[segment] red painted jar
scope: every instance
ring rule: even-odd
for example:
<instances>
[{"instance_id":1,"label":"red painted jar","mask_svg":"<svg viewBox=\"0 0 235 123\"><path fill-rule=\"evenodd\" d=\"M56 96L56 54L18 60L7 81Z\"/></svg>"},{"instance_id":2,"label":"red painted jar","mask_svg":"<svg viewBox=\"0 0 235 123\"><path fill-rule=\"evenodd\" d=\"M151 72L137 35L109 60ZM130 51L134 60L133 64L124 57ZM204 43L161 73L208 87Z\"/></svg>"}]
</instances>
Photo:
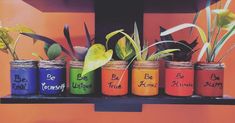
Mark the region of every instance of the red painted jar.
<instances>
[{"instance_id":1,"label":"red painted jar","mask_svg":"<svg viewBox=\"0 0 235 123\"><path fill-rule=\"evenodd\" d=\"M194 85L194 72L193 63L191 62L180 62L168 61L166 62L165 77L165 93L171 96L191 96L193 95Z\"/></svg>"},{"instance_id":2,"label":"red painted jar","mask_svg":"<svg viewBox=\"0 0 235 123\"><path fill-rule=\"evenodd\" d=\"M129 62L123 61L111 61L102 67L102 81L101 86L102 94L110 96L122 96L127 94L128 92L128 69L124 69L127 67L128 63Z\"/></svg>"},{"instance_id":3,"label":"red painted jar","mask_svg":"<svg viewBox=\"0 0 235 123\"><path fill-rule=\"evenodd\" d=\"M222 63L198 63L195 68L196 68L196 72L195 77L196 86L195 90L197 95L209 97L219 97L223 96L223 90L224 68L224 64Z\"/></svg>"}]
</instances>

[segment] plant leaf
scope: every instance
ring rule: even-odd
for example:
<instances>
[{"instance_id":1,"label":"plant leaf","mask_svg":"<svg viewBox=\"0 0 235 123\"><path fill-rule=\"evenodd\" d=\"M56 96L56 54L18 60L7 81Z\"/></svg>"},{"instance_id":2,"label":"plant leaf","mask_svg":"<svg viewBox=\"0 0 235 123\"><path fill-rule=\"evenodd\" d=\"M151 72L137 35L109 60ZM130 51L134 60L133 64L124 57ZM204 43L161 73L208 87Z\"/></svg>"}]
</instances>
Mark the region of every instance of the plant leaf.
<instances>
[{"instance_id":1,"label":"plant leaf","mask_svg":"<svg viewBox=\"0 0 235 123\"><path fill-rule=\"evenodd\" d=\"M225 9L227 10L223 9L217 9L212 11L214 12L212 13L215 13L217 18L217 22L216 22L218 27L225 28L227 28L228 25L235 21L235 14L229 10Z\"/></svg>"},{"instance_id":2,"label":"plant leaf","mask_svg":"<svg viewBox=\"0 0 235 123\"><path fill-rule=\"evenodd\" d=\"M160 56L164 55L165 56L169 56L169 55L169 53L177 51L180 51L180 49L165 49L167 50L160 51L155 54L151 55L147 60L149 61L153 61L159 59L160 57ZM166 55L164 54L168 54L168 55Z\"/></svg>"},{"instance_id":3,"label":"plant leaf","mask_svg":"<svg viewBox=\"0 0 235 123\"><path fill-rule=\"evenodd\" d=\"M227 40L231 38L230 37L234 35L235 25L221 38L221 39L217 44L214 49L212 53L213 57L212 55L211 60L212 62L216 56L217 56L219 52L227 41L229 41Z\"/></svg>"},{"instance_id":4,"label":"plant leaf","mask_svg":"<svg viewBox=\"0 0 235 123\"><path fill-rule=\"evenodd\" d=\"M206 6L206 10L207 22L207 26L208 34L207 32L208 36L208 39L206 40L210 41L211 37L211 31L210 33L211 29L211 11L210 7L211 3L211 0L207 0Z\"/></svg>"},{"instance_id":5,"label":"plant leaf","mask_svg":"<svg viewBox=\"0 0 235 123\"><path fill-rule=\"evenodd\" d=\"M141 48L140 41L138 28L136 22L134 24L134 42L135 40L136 44L140 50Z\"/></svg>"},{"instance_id":6,"label":"plant leaf","mask_svg":"<svg viewBox=\"0 0 235 123\"><path fill-rule=\"evenodd\" d=\"M85 58L86 54L88 50L88 48L79 46L74 46L75 54L79 59L79 60L83 61Z\"/></svg>"},{"instance_id":7,"label":"plant leaf","mask_svg":"<svg viewBox=\"0 0 235 123\"><path fill-rule=\"evenodd\" d=\"M13 40L12 38L8 33L8 31L4 28L0 28L0 38L1 36L0 41L0 50L5 50L6 48L6 47L5 43L10 44L14 41Z\"/></svg>"},{"instance_id":8,"label":"plant leaf","mask_svg":"<svg viewBox=\"0 0 235 123\"><path fill-rule=\"evenodd\" d=\"M135 51L136 57L137 55L137 60L142 60L141 53L141 49L139 49L138 45L136 43L128 34L124 32L119 32L121 33L125 36L127 36L125 37L129 40L133 47Z\"/></svg>"},{"instance_id":9,"label":"plant leaf","mask_svg":"<svg viewBox=\"0 0 235 123\"><path fill-rule=\"evenodd\" d=\"M91 39L90 34L87 27L86 23L84 23L84 25L86 36L86 46L89 48L91 45L91 41L92 43Z\"/></svg>"},{"instance_id":10,"label":"plant leaf","mask_svg":"<svg viewBox=\"0 0 235 123\"><path fill-rule=\"evenodd\" d=\"M53 44L49 47L49 48L47 52L47 57L48 55L49 60L54 60L55 59L61 54L62 50L60 45L56 43L55 43Z\"/></svg>"},{"instance_id":11,"label":"plant leaf","mask_svg":"<svg viewBox=\"0 0 235 123\"><path fill-rule=\"evenodd\" d=\"M118 58L122 60L128 60L134 56L135 54L135 53L129 41L128 42L125 36L121 38L120 38L117 43L115 47L115 51Z\"/></svg>"},{"instance_id":12,"label":"plant leaf","mask_svg":"<svg viewBox=\"0 0 235 123\"><path fill-rule=\"evenodd\" d=\"M125 31L122 29L118 30L112 32L108 34L107 34L105 38L106 38L106 49L108 49L108 43L111 38L119 33Z\"/></svg>"},{"instance_id":13,"label":"plant leaf","mask_svg":"<svg viewBox=\"0 0 235 123\"><path fill-rule=\"evenodd\" d=\"M73 55L75 52L74 51L72 42L70 36L69 30L69 26L67 24L66 26L65 24L64 28L63 32L64 30L64 35L66 38L66 39L71 51L72 51Z\"/></svg>"},{"instance_id":14,"label":"plant leaf","mask_svg":"<svg viewBox=\"0 0 235 123\"><path fill-rule=\"evenodd\" d=\"M192 24L196 24L198 18L200 14L200 11L197 11L193 19L193 20ZM189 33L191 35L192 35L193 27L191 27Z\"/></svg>"},{"instance_id":15,"label":"plant leaf","mask_svg":"<svg viewBox=\"0 0 235 123\"><path fill-rule=\"evenodd\" d=\"M141 56L143 60L146 60L148 55L148 49L146 50L142 53L142 56ZM144 41L143 48L144 49L148 47L148 42Z\"/></svg>"},{"instance_id":16,"label":"plant leaf","mask_svg":"<svg viewBox=\"0 0 235 123\"><path fill-rule=\"evenodd\" d=\"M228 9L229 6L232 0L227 0L224 6L224 9Z\"/></svg>"},{"instance_id":17,"label":"plant leaf","mask_svg":"<svg viewBox=\"0 0 235 123\"><path fill-rule=\"evenodd\" d=\"M21 33L21 34L29 37L34 39L42 41L48 44L49 45L53 45L51 44L57 43L57 42L47 37L35 34L29 33ZM74 58L74 57L73 53L69 51L62 46L60 45L63 51L68 55Z\"/></svg>"},{"instance_id":18,"label":"plant leaf","mask_svg":"<svg viewBox=\"0 0 235 123\"><path fill-rule=\"evenodd\" d=\"M204 44L199 54L197 61L200 61L207 49L209 45L209 43L208 42L204 43Z\"/></svg>"},{"instance_id":19,"label":"plant leaf","mask_svg":"<svg viewBox=\"0 0 235 123\"><path fill-rule=\"evenodd\" d=\"M186 28L193 27L197 29L204 44L207 43L207 38L204 31L203 30L203 29L196 25L195 24L185 23L186 24L182 24L169 29L166 31L161 33L160 35L163 36L170 34L175 32ZM210 55L212 51L212 49L211 44L208 44L208 51Z\"/></svg>"},{"instance_id":20,"label":"plant leaf","mask_svg":"<svg viewBox=\"0 0 235 123\"><path fill-rule=\"evenodd\" d=\"M85 58L83 70L82 75L83 76L92 71L95 70L100 67L104 65L111 60L113 54L113 50L109 49L111 50L106 51L104 46L101 44L95 44L91 46L88 50L87 54Z\"/></svg>"}]
</instances>

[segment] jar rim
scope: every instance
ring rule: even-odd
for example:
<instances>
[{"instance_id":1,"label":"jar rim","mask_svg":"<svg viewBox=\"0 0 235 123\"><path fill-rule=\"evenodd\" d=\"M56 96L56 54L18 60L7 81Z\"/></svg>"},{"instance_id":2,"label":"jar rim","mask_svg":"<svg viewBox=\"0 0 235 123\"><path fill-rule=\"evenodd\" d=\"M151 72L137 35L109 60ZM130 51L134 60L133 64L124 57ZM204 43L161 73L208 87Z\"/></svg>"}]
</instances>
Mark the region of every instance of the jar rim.
<instances>
[{"instance_id":1,"label":"jar rim","mask_svg":"<svg viewBox=\"0 0 235 123\"><path fill-rule=\"evenodd\" d=\"M195 68L198 69L222 69L226 66L225 65L224 63L216 63L214 62L210 63L202 62L198 62L197 64L196 62Z\"/></svg>"},{"instance_id":2,"label":"jar rim","mask_svg":"<svg viewBox=\"0 0 235 123\"><path fill-rule=\"evenodd\" d=\"M158 68L159 66L159 61L134 61L133 66L135 68Z\"/></svg>"},{"instance_id":3,"label":"jar rim","mask_svg":"<svg viewBox=\"0 0 235 123\"><path fill-rule=\"evenodd\" d=\"M65 67L66 63L66 61L62 60L40 60L38 64L39 68L53 68L51 67L56 68L61 68Z\"/></svg>"},{"instance_id":4,"label":"jar rim","mask_svg":"<svg viewBox=\"0 0 235 123\"><path fill-rule=\"evenodd\" d=\"M166 61L165 67L166 66L168 68L193 68L193 64L194 66L193 62L189 61Z\"/></svg>"},{"instance_id":5,"label":"jar rim","mask_svg":"<svg viewBox=\"0 0 235 123\"><path fill-rule=\"evenodd\" d=\"M127 61L121 60L113 60L108 62L103 66L102 67L102 68L115 69L125 69L127 67L128 63Z\"/></svg>"}]
</instances>

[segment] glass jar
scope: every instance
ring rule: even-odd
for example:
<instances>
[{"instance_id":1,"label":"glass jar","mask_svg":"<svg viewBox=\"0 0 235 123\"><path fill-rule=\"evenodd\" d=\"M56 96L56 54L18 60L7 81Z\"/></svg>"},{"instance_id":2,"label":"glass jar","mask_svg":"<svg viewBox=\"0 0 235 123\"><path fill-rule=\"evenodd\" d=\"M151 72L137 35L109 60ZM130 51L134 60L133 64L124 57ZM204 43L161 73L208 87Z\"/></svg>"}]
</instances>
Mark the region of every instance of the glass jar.
<instances>
[{"instance_id":1,"label":"glass jar","mask_svg":"<svg viewBox=\"0 0 235 123\"><path fill-rule=\"evenodd\" d=\"M16 60L10 62L11 68L10 72L11 84L11 94L14 95L33 95L37 93L38 75L37 77L38 70L37 65L37 61L29 60Z\"/></svg>"},{"instance_id":2,"label":"glass jar","mask_svg":"<svg viewBox=\"0 0 235 123\"><path fill-rule=\"evenodd\" d=\"M159 63L156 61L134 61L132 71L132 94L140 96L153 96L158 95L159 77L159 71L158 66L159 68Z\"/></svg>"},{"instance_id":3,"label":"glass jar","mask_svg":"<svg viewBox=\"0 0 235 123\"><path fill-rule=\"evenodd\" d=\"M224 76L224 66L226 66L222 63L199 63L195 65L196 72L195 76L196 88L196 94L201 96L212 97L221 97L223 96L223 92Z\"/></svg>"},{"instance_id":4,"label":"glass jar","mask_svg":"<svg viewBox=\"0 0 235 123\"><path fill-rule=\"evenodd\" d=\"M194 87L194 72L193 63L191 62L182 62L168 61L166 62L165 77L165 92L167 95L174 96L191 96L193 95Z\"/></svg>"},{"instance_id":5,"label":"glass jar","mask_svg":"<svg viewBox=\"0 0 235 123\"><path fill-rule=\"evenodd\" d=\"M82 77L81 74L82 76L83 66L83 62L81 61L70 61L70 93L73 94L90 94L94 93L95 85L94 86L95 77L95 73L96 72L92 71L88 73Z\"/></svg>"},{"instance_id":6,"label":"glass jar","mask_svg":"<svg viewBox=\"0 0 235 123\"><path fill-rule=\"evenodd\" d=\"M41 95L62 95L65 93L66 89L66 62L62 60L52 60L50 61L42 60L40 61L39 62L39 81L40 87L39 91Z\"/></svg>"},{"instance_id":7,"label":"glass jar","mask_svg":"<svg viewBox=\"0 0 235 123\"><path fill-rule=\"evenodd\" d=\"M102 75L101 81L102 79L101 86L102 94L110 96L122 96L127 94L128 92L128 69L126 69L128 62L124 61L110 61L105 65L103 66L101 71Z\"/></svg>"}]
</instances>

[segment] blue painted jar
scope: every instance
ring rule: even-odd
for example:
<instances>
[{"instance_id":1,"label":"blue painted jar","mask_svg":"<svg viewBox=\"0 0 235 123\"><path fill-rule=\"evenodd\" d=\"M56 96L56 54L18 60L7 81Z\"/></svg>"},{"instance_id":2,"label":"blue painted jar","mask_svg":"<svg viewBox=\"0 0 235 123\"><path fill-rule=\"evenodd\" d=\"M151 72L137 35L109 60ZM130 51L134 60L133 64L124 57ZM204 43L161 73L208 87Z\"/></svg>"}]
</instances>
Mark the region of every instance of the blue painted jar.
<instances>
[{"instance_id":1,"label":"blue painted jar","mask_svg":"<svg viewBox=\"0 0 235 123\"><path fill-rule=\"evenodd\" d=\"M11 94L14 95L33 95L37 93L38 81L38 77L37 61L27 60L16 60L10 62L11 66L10 74L11 84Z\"/></svg>"},{"instance_id":2,"label":"blue painted jar","mask_svg":"<svg viewBox=\"0 0 235 123\"><path fill-rule=\"evenodd\" d=\"M38 65L39 67L39 87L40 87L39 91L40 95L44 95L51 96L49 95L53 96L53 95L57 96L65 94L66 88L66 62L62 60L50 60L52 61L41 60Z\"/></svg>"}]
</instances>

